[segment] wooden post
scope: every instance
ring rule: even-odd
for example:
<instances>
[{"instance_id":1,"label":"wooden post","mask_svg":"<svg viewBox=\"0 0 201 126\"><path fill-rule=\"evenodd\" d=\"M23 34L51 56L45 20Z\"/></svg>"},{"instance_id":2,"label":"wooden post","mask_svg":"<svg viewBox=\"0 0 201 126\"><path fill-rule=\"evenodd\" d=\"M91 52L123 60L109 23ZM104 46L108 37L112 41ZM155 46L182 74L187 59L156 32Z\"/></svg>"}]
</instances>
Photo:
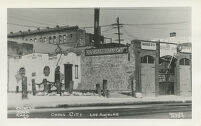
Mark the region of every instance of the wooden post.
<instances>
[{"instance_id":1,"label":"wooden post","mask_svg":"<svg viewBox=\"0 0 201 126\"><path fill-rule=\"evenodd\" d=\"M48 89L47 80L45 79L43 79L44 88L44 92L48 93Z\"/></svg>"},{"instance_id":2,"label":"wooden post","mask_svg":"<svg viewBox=\"0 0 201 126\"><path fill-rule=\"evenodd\" d=\"M60 80L56 80L57 90L57 94L60 94L61 97L61 85Z\"/></svg>"},{"instance_id":3,"label":"wooden post","mask_svg":"<svg viewBox=\"0 0 201 126\"><path fill-rule=\"evenodd\" d=\"M108 91L107 90L107 80L103 80L103 96L106 97L110 95L108 94L106 94L110 92Z\"/></svg>"},{"instance_id":4,"label":"wooden post","mask_svg":"<svg viewBox=\"0 0 201 126\"><path fill-rule=\"evenodd\" d=\"M27 99L28 98L27 85L27 77L26 76L22 76L22 100Z\"/></svg>"},{"instance_id":5,"label":"wooden post","mask_svg":"<svg viewBox=\"0 0 201 126\"><path fill-rule=\"evenodd\" d=\"M37 95L36 94L36 88L35 79L32 79L32 88L33 96Z\"/></svg>"},{"instance_id":6,"label":"wooden post","mask_svg":"<svg viewBox=\"0 0 201 126\"><path fill-rule=\"evenodd\" d=\"M101 89L100 84L96 84L96 91L99 96L101 96Z\"/></svg>"},{"instance_id":7,"label":"wooden post","mask_svg":"<svg viewBox=\"0 0 201 126\"><path fill-rule=\"evenodd\" d=\"M131 80L131 87L132 97L135 97L134 86L133 80Z\"/></svg>"}]
</instances>

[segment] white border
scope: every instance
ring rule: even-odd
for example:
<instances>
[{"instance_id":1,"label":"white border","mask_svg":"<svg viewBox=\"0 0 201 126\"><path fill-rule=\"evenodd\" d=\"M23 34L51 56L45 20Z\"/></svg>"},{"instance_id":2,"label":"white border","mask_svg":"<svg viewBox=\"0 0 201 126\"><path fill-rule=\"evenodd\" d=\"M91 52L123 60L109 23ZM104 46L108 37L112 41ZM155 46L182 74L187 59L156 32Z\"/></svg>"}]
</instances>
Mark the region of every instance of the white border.
<instances>
[{"instance_id":1,"label":"white border","mask_svg":"<svg viewBox=\"0 0 201 126\"><path fill-rule=\"evenodd\" d=\"M55 125L60 126L73 125L87 125L104 126L108 125L109 126L114 125L118 126L123 125L142 126L146 125L161 126L171 126L200 126L201 104L200 105L201 100L200 95L201 85L201 77L200 73L201 69L200 55L201 45L201 29L200 31L201 25L201 1L199 0L179 0L165 0L167 1L161 0L101 0L10 0L4 1L0 0L0 55L1 59L0 66L0 97L0 125L4 126L5 125L13 125L28 126L26 125L33 126L46 126L46 125L50 126ZM156 119L106 119L108 120L100 119L95 119L91 120L85 119L74 119L76 120L68 119L25 119L27 120L21 119L7 119L7 58L7 8L73 8L84 7L82 8L95 7L170 7L168 6L175 7L188 6L192 7L192 42L193 50L192 48L193 70L193 79L192 77L193 85L193 119L182 120Z\"/></svg>"}]
</instances>

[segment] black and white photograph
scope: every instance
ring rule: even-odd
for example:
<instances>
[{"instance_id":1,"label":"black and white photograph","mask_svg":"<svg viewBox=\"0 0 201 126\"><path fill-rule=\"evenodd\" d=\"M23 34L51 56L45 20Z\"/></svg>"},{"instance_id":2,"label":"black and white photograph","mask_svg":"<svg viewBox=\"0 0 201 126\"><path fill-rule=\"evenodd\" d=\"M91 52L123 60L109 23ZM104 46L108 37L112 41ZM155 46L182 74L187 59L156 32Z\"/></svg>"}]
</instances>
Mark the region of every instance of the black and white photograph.
<instances>
[{"instance_id":1,"label":"black and white photograph","mask_svg":"<svg viewBox=\"0 0 201 126\"><path fill-rule=\"evenodd\" d=\"M28 119L32 118L43 119L137 119L192 119L192 60L192 45L194 44L192 40L192 7L89 7L87 8L7 8L7 118Z\"/></svg>"}]
</instances>

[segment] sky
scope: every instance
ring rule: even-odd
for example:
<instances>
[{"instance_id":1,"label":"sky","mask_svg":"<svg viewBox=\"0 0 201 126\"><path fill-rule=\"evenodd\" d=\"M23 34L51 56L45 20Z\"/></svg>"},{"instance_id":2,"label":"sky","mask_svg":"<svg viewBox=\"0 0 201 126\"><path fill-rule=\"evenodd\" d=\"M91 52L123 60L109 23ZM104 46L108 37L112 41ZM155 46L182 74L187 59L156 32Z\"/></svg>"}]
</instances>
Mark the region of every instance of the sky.
<instances>
[{"instance_id":1,"label":"sky","mask_svg":"<svg viewBox=\"0 0 201 126\"><path fill-rule=\"evenodd\" d=\"M149 40L169 40L170 32L176 32L175 42L191 42L191 8L189 7L137 7L133 8L100 8L100 26L108 25L116 23L116 19L118 16L121 24L127 24L120 28L120 32L124 34L120 38L125 40L123 43L130 43L130 41L134 39ZM38 27L42 28L49 27L55 27L56 25L63 26L69 25L70 26L74 26L76 25L82 28L84 27L93 26L94 22L94 8L9 8L7 11L7 16L8 32L15 32L27 30L29 29L34 30ZM118 38L116 34L117 29L112 26L105 27L101 27L102 34L106 37L112 38L113 41ZM89 33L93 33L93 28L84 28Z\"/></svg>"}]
</instances>

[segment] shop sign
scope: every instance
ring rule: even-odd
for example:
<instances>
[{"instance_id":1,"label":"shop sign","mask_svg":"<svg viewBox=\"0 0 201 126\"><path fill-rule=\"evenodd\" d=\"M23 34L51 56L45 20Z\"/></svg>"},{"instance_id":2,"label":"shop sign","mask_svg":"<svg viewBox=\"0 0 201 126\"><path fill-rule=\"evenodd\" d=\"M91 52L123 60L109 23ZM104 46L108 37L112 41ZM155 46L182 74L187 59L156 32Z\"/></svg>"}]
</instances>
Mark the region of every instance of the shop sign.
<instances>
[{"instance_id":1,"label":"shop sign","mask_svg":"<svg viewBox=\"0 0 201 126\"><path fill-rule=\"evenodd\" d=\"M104 55L119 54L128 53L128 47L116 47L112 48L108 48L94 49L86 49L85 52L85 56L91 56L100 55Z\"/></svg>"},{"instance_id":2,"label":"shop sign","mask_svg":"<svg viewBox=\"0 0 201 126\"><path fill-rule=\"evenodd\" d=\"M176 54L177 54L177 46L178 45L174 44L160 43L160 57L168 55L173 56Z\"/></svg>"},{"instance_id":3,"label":"shop sign","mask_svg":"<svg viewBox=\"0 0 201 126\"><path fill-rule=\"evenodd\" d=\"M181 46L181 51L179 52L190 53L191 53L191 47L189 46Z\"/></svg>"},{"instance_id":4,"label":"shop sign","mask_svg":"<svg viewBox=\"0 0 201 126\"><path fill-rule=\"evenodd\" d=\"M156 50L156 43L152 42L141 42L141 49L154 50Z\"/></svg>"}]
</instances>

